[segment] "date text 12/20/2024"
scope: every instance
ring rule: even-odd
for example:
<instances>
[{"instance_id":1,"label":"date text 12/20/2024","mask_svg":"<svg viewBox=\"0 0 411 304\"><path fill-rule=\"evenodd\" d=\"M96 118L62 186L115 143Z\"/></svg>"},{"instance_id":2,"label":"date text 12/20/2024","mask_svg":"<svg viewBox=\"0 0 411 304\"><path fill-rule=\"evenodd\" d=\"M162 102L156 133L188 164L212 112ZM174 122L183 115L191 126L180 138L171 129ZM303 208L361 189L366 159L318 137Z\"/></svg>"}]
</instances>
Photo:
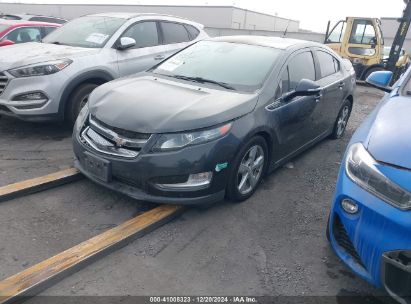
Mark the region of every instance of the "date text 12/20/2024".
<instances>
[{"instance_id":1,"label":"date text 12/20/2024","mask_svg":"<svg viewBox=\"0 0 411 304\"><path fill-rule=\"evenodd\" d=\"M241 296L235 296L231 297L223 296L181 296L182 297L176 296L159 296L155 297L150 297L149 300L150 303L256 303L258 302L255 297Z\"/></svg>"}]
</instances>

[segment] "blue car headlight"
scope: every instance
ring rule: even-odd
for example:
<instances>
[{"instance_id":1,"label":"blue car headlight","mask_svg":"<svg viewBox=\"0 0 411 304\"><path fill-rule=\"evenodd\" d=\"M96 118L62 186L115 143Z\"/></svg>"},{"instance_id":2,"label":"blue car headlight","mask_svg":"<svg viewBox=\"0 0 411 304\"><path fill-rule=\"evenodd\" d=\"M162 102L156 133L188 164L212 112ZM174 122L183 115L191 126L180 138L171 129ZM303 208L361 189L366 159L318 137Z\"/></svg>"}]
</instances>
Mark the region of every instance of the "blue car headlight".
<instances>
[{"instance_id":1,"label":"blue car headlight","mask_svg":"<svg viewBox=\"0 0 411 304\"><path fill-rule=\"evenodd\" d=\"M226 135L231 129L233 123L227 123L227 124L209 129L197 131L180 133L164 134L160 135L157 141L154 145L152 150L155 152L168 151L176 150L181 149L188 146L196 145L208 142L222 137Z\"/></svg>"},{"instance_id":2,"label":"blue car headlight","mask_svg":"<svg viewBox=\"0 0 411 304\"><path fill-rule=\"evenodd\" d=\"M411 209L411 193L401 187L392 181L381 172L377 167L377 162L369 153L361 143L358 143L351 146L348 151L345 167L348 177L359 186L388 203L400 209L405 210Z\"/></svg>"}]
</instances>

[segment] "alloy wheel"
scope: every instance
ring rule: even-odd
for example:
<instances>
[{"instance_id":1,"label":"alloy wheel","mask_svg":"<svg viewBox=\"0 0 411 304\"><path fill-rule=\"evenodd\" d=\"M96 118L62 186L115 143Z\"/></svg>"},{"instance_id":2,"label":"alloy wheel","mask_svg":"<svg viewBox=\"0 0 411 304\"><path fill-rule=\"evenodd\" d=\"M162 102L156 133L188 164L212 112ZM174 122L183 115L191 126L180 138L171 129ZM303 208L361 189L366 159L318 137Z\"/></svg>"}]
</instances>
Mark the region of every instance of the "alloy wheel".
<instances>
[{"instance_id":1,"label":"alloy wheel","mask_svg":"<svg viewBox=\"0 0 411 304\"><path fill-rule=\"evenodd\" d=\"M237 188L241 195L246 195L254 190L258 184L263 172L265 161L265 157L263 148L259 145L253 145L245 154L240 164L237 175Z\"/></svg>"},{"instance_id":2,"label":"alloy wheel","mask_svg":"<svg viewBox=\"0 0 411 304\"><path fill-rule=\"evenodd\" d=\"M347 126L349 117L350 109L348 105L346 105L342 110L338 119L337 126L337 136L340 137L344 134L346 127Z\"/></svg>"}]
</instances>

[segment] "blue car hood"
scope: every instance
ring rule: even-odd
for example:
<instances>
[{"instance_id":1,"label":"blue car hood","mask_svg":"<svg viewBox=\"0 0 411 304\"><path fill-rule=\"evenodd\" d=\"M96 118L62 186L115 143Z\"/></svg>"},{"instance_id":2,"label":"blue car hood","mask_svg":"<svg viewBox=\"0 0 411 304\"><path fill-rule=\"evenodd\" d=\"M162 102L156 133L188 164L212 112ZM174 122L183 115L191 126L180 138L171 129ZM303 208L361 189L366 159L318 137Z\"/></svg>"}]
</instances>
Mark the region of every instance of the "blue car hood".
<instances>
[{"instance_id":1,"label":"blue car hood","mask_svg":"<svg viewBox=\"0 0 411 304\"><path fill-rule=\"evenodd\" d=\"M368 146L368 150L374 158L378 161L406 168L411 169L411 97L396 96L386 100L380 107L370 131Z\"/></svg>"}]
</instances>

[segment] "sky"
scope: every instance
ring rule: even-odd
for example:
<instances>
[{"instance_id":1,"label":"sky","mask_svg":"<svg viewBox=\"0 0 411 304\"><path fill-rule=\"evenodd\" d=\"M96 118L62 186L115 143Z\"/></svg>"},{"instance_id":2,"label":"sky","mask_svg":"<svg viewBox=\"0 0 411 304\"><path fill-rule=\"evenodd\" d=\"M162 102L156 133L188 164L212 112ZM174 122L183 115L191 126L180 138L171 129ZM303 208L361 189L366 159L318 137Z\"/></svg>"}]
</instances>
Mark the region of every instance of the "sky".
<instances>
[{"instance_id":1,"label":"sky","mask_svg":"<svg viewBox=\"0 0 411 304\"><path fill-rule=\"evenodd\" d=\"M403 0L392 0L388 1L376 0L280 0L167 0L82 0L84 1L74 0L0 0L0 2L48 3L55 3L112 4L132 4L171 5L230 5L275 15L300 21L300 28L320 32L325 32L326 27L328 20L335 22L349 16L374 17L400 17L405 6Z\"/></svg>"}]
</instances>

